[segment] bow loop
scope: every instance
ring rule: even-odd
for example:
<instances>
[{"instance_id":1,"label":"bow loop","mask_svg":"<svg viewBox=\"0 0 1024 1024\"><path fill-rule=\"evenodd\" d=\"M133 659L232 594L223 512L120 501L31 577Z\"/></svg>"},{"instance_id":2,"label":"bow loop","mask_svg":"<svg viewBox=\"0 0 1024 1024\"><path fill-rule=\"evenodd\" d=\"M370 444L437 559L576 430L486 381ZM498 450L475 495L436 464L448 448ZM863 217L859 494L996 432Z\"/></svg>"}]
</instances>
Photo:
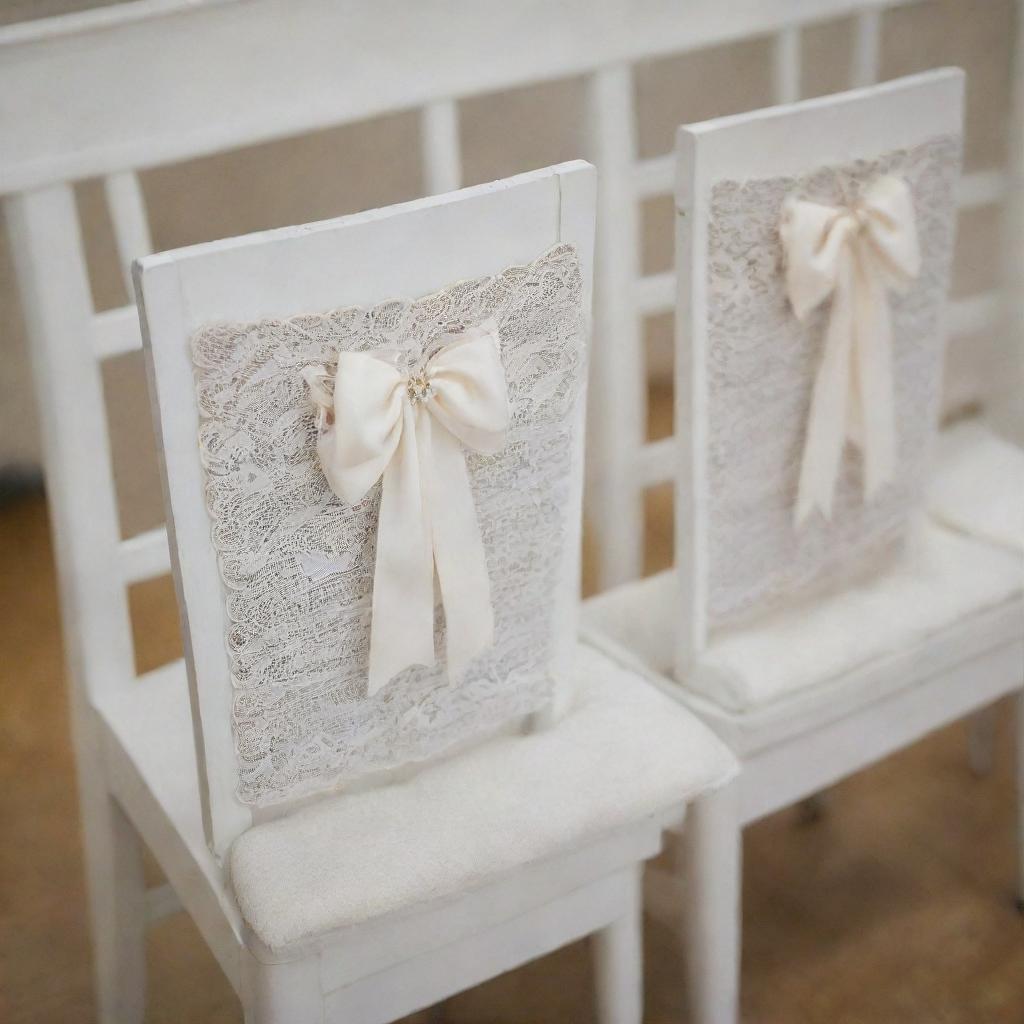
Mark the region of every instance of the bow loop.
<instances>
[{"instance_id":1,"label":"bow loop","mask_svg":"<svg viewBox=\"0 0 1024 1024\"><path fill-rule=\"evenodd\" d=\"M509 420L508 395L494 321L453 336L421 367L407 374L370 353L340 352L332 390L330 374L323 367L307 367L303 372L319 414L318 453L331 489L350 505L360 501L378 480L382 480L372 611L368 691L372 695L410 664L434 664L434 578L436 573L446 616L449 677L455 679L493 640L493 613L485 558L463 447L491 454L502 449Z\"/></svg>"},{"instance_id":2,"label":"bow loop","mask_svg":"<svg viewBox=\"0 0 1024 1024\"><path fill-rule=\"evenodd\" d=\"M831 295L836 286L849 237L857 231L856 219L849 213L811 201L789 198L784 205L780 230L785 256L787 294L796 316L802 321Z\"/></svg>"},{"instance_id":3,"label":"bow loop","mask_svg":"<svg viewBox=\"0 0 1024 1024\"><path fill-rule=\"evenodd\" d=\"M792 197L785 202L779 229L785 257L786 293L796 316L802 320L831 296L832 304L821 360L814 384L799 481L795 520L800 523L817 507L828 519L845 442L849 438L861 448L864 459L864 487L868 497L894 476L896 460L895 419L891 362L891 327L887 290L904 288L920 273L920 257L911 192L904 181L885 175L868 186L854 205L836 207Z\"/></svg>"},{"instance_id":4,"label":"bow loop","mask_svg":"<svg viewBox=\"0 0 1024 1024\"><path fill-rule=\"evenodd\" d=\"M492 320L478 327L470 328L434 356L428 363L427 376L430 388L426 401L431 413L467 447L485 454L494 454L503 448L509 417L507 389L499 351L495 340L496 326Z\"/></svg>"},{"instance_id":5,"label":"bow loop","mask_svg":"<svg viewBox=\"0 0 1024 1024\"><path fill-rule=\"evenodd\" d=\"M904 182L894 177L885 176L874 182L865 192L859 205L865 229L870 241L870 251L875 264L887 287L894 290L904 290L919 275L921 259L914 217L913 200L910 191Z\"/></svg>"}]
</instances>

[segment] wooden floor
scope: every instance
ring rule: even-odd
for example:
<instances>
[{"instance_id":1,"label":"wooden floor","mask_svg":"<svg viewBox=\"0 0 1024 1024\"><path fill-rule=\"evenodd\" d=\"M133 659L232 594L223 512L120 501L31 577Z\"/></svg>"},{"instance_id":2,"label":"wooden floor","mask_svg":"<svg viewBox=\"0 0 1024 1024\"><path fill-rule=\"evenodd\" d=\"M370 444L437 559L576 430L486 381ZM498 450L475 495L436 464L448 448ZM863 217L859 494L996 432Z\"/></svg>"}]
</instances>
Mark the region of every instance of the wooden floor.
<instances>
[{"instance_id":1,"label":"wooden floor","mask_svg":"<svg viewBox=\"0 0 1024 1024\"><path fill-rule=\"evenodd\" d=\"M1013 795L1007 722L1001 722L995 772L979 781L967 770L963 725L948 729L832 790L824 817L808 825L792 810L749 828L745 844L743 1019L751 1024L1009 1024L1024 1023L1024 920L1013 907ZM93 1018L88 945L72 758L69 747L53 569L42 496L29 495L0 504L0 931L0 1020L6 1024L88 1024ZM587 949L579 944L449 1001L442 1012L450 1024L570 1024L591 1019ZM150 1024L207 1024L241 1021L233 994L187 918L180 914L157 927L150 943ZM649 922L646 933L646 1020L652 1024L685 1021L682 970L675 940L667 930ZM177 625L169 588L157 582L133 594L140 663L151 666L176 653ZM667 557L667 496L655 494L650 505L651 566Z\"/></svg>"}]
</instances>

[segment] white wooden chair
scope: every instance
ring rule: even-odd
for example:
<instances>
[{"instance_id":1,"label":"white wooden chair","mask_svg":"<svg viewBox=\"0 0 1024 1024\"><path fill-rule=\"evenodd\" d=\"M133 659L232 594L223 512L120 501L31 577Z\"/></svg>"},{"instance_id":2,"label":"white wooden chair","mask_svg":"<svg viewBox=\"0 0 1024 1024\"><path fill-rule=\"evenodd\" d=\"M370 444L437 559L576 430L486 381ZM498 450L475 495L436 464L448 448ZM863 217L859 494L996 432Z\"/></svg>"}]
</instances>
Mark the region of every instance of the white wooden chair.
<instances>
[{"instance_id":1,"label":"white wooden chair","mask_svg":"<svg viewBox=\"0 0 1024 1024\"><path fill-rule=\"evenodd\" d=\"M680 128L677 158L677 262L680 267L677 346L678 475L675 569L601 594L584 605L585 635L646 672L655 684L703 717L728 743L744 765L732 814L717 820L738 847L743 826L810 795L940 727L1015 692L1018 696L1018 765L1024 793L1024 714L1020 714L1024 650L1021 556L925 523L916 525L906 556L882 568L852 547L842 572L877 570L839 588L818 582L818 590L773 608L770 593L761 593L738 622L723 621L721 593L737 565L755 588L774 573L782 578L808 554L807 543L781 535L780 524L792 529L768 496L731 509L723 496L723 462L735 483L745 471L763 475L770 493L784 473L790 499L795 488L795 464L765 468L713 435L732 402L751 412L749 449L759 453L764 435L803 429L803 420L781 410L779 364L752 370L730 392L709 383L709 365L718 372L734 356L719 349L709 354L712 317L739 317L759 285L736 282L736 311L731 310L726 287L711 280L714 261L766 268L767 305L782 295L776 219L765 227L746 190L771 188L779 179L796 180L820 168L845 168L856 159L874 160L961 133L962 75L944 70L852 93ZM925 383L926 434L934 428L941 332L937 331L917 381ZM747 352L777 343L778 326L751 324ZM929 273L940 282L950 243L948 231ZM922 477L920 472L905 498L920 520ZM711 225L713 196L733 196L731 208L724 204ZM837 505L836 530L857 521ZM745 529L762 538L752 546L740 535ZM728 542L739 562L727 566ZM729 223L751 236L728 235ZM919 451L927 438L918 436L911 447ZM859 525L841 543L857 540Z\"/></svg>"},{"instance_id":2,"label":"white wooden chair","mask_svg":"<svg viewBox=\"0 0 1024 1024\"><path fill-rule=\"evenodd\" d=\"M565 411L572 467L553 605L544 612L554 634L551 673L568 682L557 691L558 720L540 732L503 734L412 771L371 771L367 784L308 803L309 777L329 790L339 770L303 761L297 781L274 774L269 790L252 790L251 749L240 738L248 722L235 695L241 671L224 644L228 618L219 564L233 549L217 548L211 534L231 527L235 512L210 522L197 436L200 420L197 388L223 389L220 379L197 383L189 339L209 324L262 321L428 294L457 281L495 276L556 246L575 249L588 303L593 223L594 170L579 162L456 193L330 222L208 244L140 260L136 278L167 477L175 572L187 644L193 723L176 673L149 687L119 686L102 695L94 707L104 752L104 776L95 783L145 838L235 986L252 1021L391 1020L589 933L598 935L597 1001L603 1021L640 1021L639 867L659 849L662 827L678 820L686 800L730 780L734 762L711 732L609 660L575 642L579 504L582 485L582 398ZM121 871L99 896L124 923L115 934L96 935L117 973L105 1012L118 1021L138 1016L138 960L141 896L136 873ZM728 1020L734 1011L735 987L729 971L697 974L699 1019ZM274 736L300 729L299 745L331 746L331 720L322 712L308 721L280 716ZM709 795L690 832L697 863L718 856L699 828L719 797ZM372 735L410 718L398 697L380 708ZM121 863L135 863L136 846L124 826L114 845ZM198 757L199 793L208 849L201 834L191 733L194 723ZM253 369L280 365L287 342ZM386 767L391 751L376 751L377 768ZM230 850L231 880L221 865ZM429 738L432 725L413 727Z\"/></svg>"},{"instance_id":3,"label":"white wooden chair","mask_svg":"<svg viewBox=\"0 0 1024 1024\"><path fill-rule=\"evenodd\" d=\"M122 268L152 248L138 171L402 110L418 111L423 191L441 193L463 183L459 99L573 75L584 77L590 155L600 166L596 328L617 343L598 346L593 392L606 414L593 424L593 461L604 468L589 506L606 564L606 583L629 579L639 573L641 491L674 478L675 460L670 442L643 443L644 393L639 320L674 306L672 274L640 275L637 204L672 189L673 157L638 159L635 64L760 35L774 39L774 99L797 99L805 27L850 14L854 20L851 84L868 84L880 74L882 16L906 0L790 0L736 7L711 0L658 0L639 19L630 0L573 0L545 10L542 32L505 2L453 5L441 0L413 5L385 33L395 58L384 81L365 41L380 35L376 9L311 0L211 0L139 0L0 29L0 194L26 323L39 409L53 410L41 422L50 513L55 542L88 870L96 927L108 936L113 907L106 898L112 868L125 872L110 843L124 826L101 787L99 740L92 705L107 690L184 678L180 662L137 679L130 625L127 588L166 575L170 560L164 528L121 535L102 381L104 363L140 349L137 314L131 305L96 312L90 291L74 187L82 179L102 180ZM1008 178L996 167L965 177L962 200L967 208L1002 201ZM952 333L968 336L997 313L997 296L985 294L960 301L951 318ZM181 907L166 885L144 897L149 923ZM98 979L107 1006L112 1004L111 949L100 949ZM1022 161L1020 132L1010 158L1018 176ZM129 957L140 949L130 936L121 947ZM255 54L272 54L273 74Z\"/></svg>"}]
</instances>

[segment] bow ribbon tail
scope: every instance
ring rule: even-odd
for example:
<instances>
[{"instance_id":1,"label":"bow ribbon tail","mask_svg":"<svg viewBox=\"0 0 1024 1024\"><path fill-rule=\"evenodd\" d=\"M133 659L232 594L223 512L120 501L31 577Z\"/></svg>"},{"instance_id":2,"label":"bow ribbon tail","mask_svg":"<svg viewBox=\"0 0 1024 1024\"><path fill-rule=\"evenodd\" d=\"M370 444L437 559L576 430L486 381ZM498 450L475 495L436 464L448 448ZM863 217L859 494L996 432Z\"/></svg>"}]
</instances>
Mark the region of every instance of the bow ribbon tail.
<instances>
[{"instance_id":1,"label":"bow ribbon tail","mask_svg":"<svg viewBox=\"0 0 1024 1024\"><path fill-rule=\"evenodd\" d=\"M820 364L814 383L801 464L795 515L796 524L801 524L816 507L826 518L830 518L836 480L838 476L846 435L846 426L849 403L851 363L855 334L855 314L851 293L853 269L848 256L844 256L835 290Z\"/></svg>"},{"instance_id":2,"label":"bow ribbon tail","mask_svg":"<svg viewBox=\"0 0 1024 1024\"><path fill-rule=\"evenodd\" d=\"M897 459L892 366L892 329L890 312L884 285L877 274L870 271L859 258L855 273L855 301L854 383L850 438L862 449L864 492L868 500L885 484L895 477Z\"/></svg>"},{"instance_id":3,"label":"bow ribbon tail","mask_svg":"<svg viewBox=\"0 0 1024 1024\"><path fill-rule=\"evenodd\" d=\"M417 413L405 402L401 440L396 451L383 473L372 603L372 624L370 641L368 695L374 695L398 673L412 664L432 664L435 658L433 625L434 595L429 504L424 493L429 473L423 457L422 422L417 423Z\"/></svg>"},{"instance_id":4,"label":"bow ribbon tail","mask_svg":"<svg viewBox=\"0 0 1024 1024\"><path fill-rule=\"evenodd\" d=\"M437 496L444 495L445 515L435 517L432 526L434 559L445 612L448 673L452 683L457 682L473 659L493 644L494 625L486 558L463 448L459 440L440 422L423 416L429 433L433 472L429 481L431 506L437 508Z\"/></svg>"}]
</instances>

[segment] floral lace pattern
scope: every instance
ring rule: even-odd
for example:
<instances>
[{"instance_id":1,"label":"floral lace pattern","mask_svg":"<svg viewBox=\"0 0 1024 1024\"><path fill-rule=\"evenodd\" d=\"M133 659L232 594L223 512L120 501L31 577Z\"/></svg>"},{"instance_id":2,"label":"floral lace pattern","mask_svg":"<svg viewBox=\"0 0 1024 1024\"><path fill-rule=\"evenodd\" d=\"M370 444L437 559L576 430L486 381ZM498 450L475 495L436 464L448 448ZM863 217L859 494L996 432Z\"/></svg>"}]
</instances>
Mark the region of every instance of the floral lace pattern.
<instances>
[{"instance_id":1,"label":"floral lace pattern","mask_svg":"<svg viewBox=\"0 0 1024 1024\"><path fill-rule=\"evenodd\" d=\"M554 644L552 605L562 580L570 520L579 511L568 507L574 463L574 417L586 370L582 277L574 248L560 244L528 265L513 267L493 277L459 282L428 297L253 323L221 323L204 326L192 338L207 503L226 601L240 800L258 805L294 797L369 773L425 758L543 705L553 693L547 669ZM316 412L301 371L307 364L334 364L338 350L377 351L412 365L429 356L445 337L490 318L497 320L512 413L507 445L493 457L466 452L487 560L495 615L495 646L476 660L459 686L449 686L443 666L407 668L372 698L366 694L369 623L380 483L356 506L347 506L330 491L316 455ZM438 606L435 630L443 634L443 614Z\"/></svg>"},{"instance_id":2,"label":"floral lace pattern","mask_svg":"<svg viewBox=\"0 0 1024 1024\"><path fill-rule=\"evenodd\" d=\"M956 216L955 192L960 170L961 138L942 135L915 147L838 167L821 168L804 177L718 182L712 189L709 217L707 358L707 467L708 623L711 628L764 611L797 591L833 584L899 545L912 511L920 502L939 409L944 345L942 315L949 281ZM793 194L836 205L846 202L881 173L901 177L911 189L922 256L922 272L905 294L891 294L899 477L868 503L862 500L859 453L847 444L830 522L816 515L798 529L793 526L793 511L811 393L830 307L827 303L801 325L786 300L778 225L784 199Z\"/></svg>"}]
</instances>

